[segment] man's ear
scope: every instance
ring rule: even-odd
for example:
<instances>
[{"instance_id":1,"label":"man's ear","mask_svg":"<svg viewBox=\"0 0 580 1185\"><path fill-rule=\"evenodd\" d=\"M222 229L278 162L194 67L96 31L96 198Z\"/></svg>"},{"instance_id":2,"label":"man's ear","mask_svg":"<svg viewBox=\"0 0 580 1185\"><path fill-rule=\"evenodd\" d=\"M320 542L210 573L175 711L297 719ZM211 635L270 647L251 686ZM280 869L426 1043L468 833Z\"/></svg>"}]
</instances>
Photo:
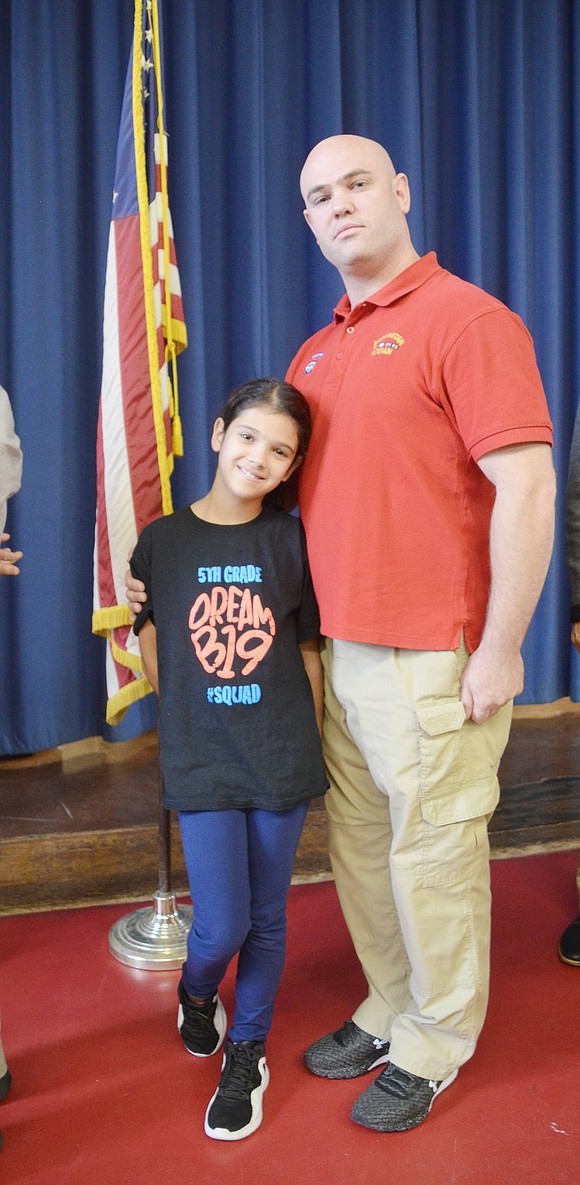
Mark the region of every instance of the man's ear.
<instances>
[{"instance_id":1,"label":"man's ear","mask_svg":"<svg viewBox=\"0 0 580 1185\"><path fill-rule=\"evenodd\" d=\"M411 196L409 182L405 173L397 173L392 182L393 187L393 191L402 211L405 215L409 213L411 205Z\"/></svg>"},{"instance_id":2,"label":"man's ear","mask_svg":"<svg viewBox=\"0 0 580 1185\"><path fill-rule=\"evenodd\" d=\"M213 427L211 439L211 449L219 454L225 432L224 420L220 417L218 417L215 422Z\"/></svg>"},{"instance_id":3,"label":"man's ear","mask_svg":"<svg viewBox=\"0 0 580 1185\"><path fill-rule=\"evenodd\" d=\"M306 208L303 211L303 216L310 230L311 230L314 235L315 233L313 229L309 212Z\"/></svg>"}]
</instances>

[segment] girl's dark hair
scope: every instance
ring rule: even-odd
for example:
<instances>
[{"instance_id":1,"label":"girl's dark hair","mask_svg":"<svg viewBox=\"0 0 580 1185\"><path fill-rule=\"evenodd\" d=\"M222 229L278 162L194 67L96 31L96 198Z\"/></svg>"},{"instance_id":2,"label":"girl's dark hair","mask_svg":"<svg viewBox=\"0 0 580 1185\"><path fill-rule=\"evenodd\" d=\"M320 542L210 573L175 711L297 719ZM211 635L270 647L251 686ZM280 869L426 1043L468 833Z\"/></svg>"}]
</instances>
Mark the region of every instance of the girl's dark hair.
<instances>
[{"instance_id":1,"label":"girl's dark hair","mask_svg":"<svg viewBox=\"0 0 580 1185\"><path fill-rule=\"evenodd\" d=\"M293 385L272 377L262 377L250 380L237 388L231 393L220 414L226 431L230 425L244 410L254 406L262 406L273 412L283 413L291 418L295 423L298 435L297 457L302 457L306 454L310 440L312 428L310 410L304 397Z\"/></svg>"}]
</instances>

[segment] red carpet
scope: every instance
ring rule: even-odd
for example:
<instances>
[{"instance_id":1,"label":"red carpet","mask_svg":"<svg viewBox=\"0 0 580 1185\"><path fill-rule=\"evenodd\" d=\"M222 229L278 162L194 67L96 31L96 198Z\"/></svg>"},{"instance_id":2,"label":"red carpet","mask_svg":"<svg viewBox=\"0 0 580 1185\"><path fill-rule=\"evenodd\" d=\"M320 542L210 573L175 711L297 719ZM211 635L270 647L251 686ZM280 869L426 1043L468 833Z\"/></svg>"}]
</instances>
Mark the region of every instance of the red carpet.
<instances>
[{"instance_id":1,"label":"red carpet","mask_svg":"<svg viewBox=\"0 0 580 1185\"><path fill-rule=\"evenodd\" d=\"M505 1185L576 1185L580 1178L580 1098L578 1069L580 1041L580 970L560 964L555 949L561 931L577 912L574 852L493 862L494 912L492 993L487 1023L475 1056L435 1105L427 1123L410 1133L382 1136L357 1127L349 1119L350 1104L370 1079L340 1083L316 1080L303 1066L300 1052L315 1037L342 1023L362 994L362 983L331 884L297 886L291 892L288 959L269 1045L271 1077L262 1129L243 1143L228 1145L211 1141L203 1134L203 1114L216 1083L221 1055L202 1063L184 1053L175 1026L177 972L137 972L118 964L107 951L109 925L133 907L107 907L0 919L0 992L4 1041L14 1084L0 1111L5 1148L0 1154L0 1179L4 1185L193 1185L382 1185ZM231 1003L231 975L222 994L227 1008Z\"/></svg>"}]
</instances>

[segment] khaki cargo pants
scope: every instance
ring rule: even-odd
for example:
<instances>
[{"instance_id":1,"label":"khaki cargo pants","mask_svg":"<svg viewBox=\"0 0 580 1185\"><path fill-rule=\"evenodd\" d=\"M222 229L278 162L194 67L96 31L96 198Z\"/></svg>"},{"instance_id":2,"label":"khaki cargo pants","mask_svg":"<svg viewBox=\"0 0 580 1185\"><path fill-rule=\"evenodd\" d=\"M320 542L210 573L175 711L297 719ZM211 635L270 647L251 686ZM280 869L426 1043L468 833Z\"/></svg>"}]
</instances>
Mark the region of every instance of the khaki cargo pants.
<instances>
[{"instance_id":1,"label":"khaki cargo pants","mask_svg":"<svg viewBox=\"0 0 580 1185\"><path fill-rule=\"evenodd\" d=\"M326 639L323 656L326 680L324 742L330 785L326 800L330 826L330 855L341 907L368 984L368 995L352 1017L365 1032L390 1040L392 1063L423 1077L441 1079L472 1056L485 1017L489 982L490 905L488 821L500 797L497 770L509 733L513 705L509 704L482 726L465 720L459 697L460 676L468 656L464 644L457 651L418 652Z\"/></svg>"}]
</instances>

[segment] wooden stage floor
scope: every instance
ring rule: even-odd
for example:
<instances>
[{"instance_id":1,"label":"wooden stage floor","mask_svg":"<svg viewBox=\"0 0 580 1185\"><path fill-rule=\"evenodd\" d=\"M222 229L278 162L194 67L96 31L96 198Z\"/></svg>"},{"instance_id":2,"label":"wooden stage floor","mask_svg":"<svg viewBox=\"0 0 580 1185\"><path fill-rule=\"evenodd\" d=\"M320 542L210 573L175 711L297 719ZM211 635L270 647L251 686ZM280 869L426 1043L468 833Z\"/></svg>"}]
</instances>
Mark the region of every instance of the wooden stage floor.
<instances>
[{"instance_id":1,"label":"wooden stage floor","mask_svg":"<svg viewBox=\"0 0 580 1185\"><path fill-rule=\"evenodd\" d=\"M0 915L98 903L148 900L158 887L158 770L156 733L152 732L134 741L108 744L97 738L22 758L0 758ZM490 825L492 856L501 857L580 847L580 712L577 706L561 700L558 705L516 709L510 740L499 772L503 797ZM295 881L325 879L330 876L324 801L316 798L311 807L295 863ZM172 887L179 896L188 893L176 819L171 815Z\"/></svg>"}]
</instances>

